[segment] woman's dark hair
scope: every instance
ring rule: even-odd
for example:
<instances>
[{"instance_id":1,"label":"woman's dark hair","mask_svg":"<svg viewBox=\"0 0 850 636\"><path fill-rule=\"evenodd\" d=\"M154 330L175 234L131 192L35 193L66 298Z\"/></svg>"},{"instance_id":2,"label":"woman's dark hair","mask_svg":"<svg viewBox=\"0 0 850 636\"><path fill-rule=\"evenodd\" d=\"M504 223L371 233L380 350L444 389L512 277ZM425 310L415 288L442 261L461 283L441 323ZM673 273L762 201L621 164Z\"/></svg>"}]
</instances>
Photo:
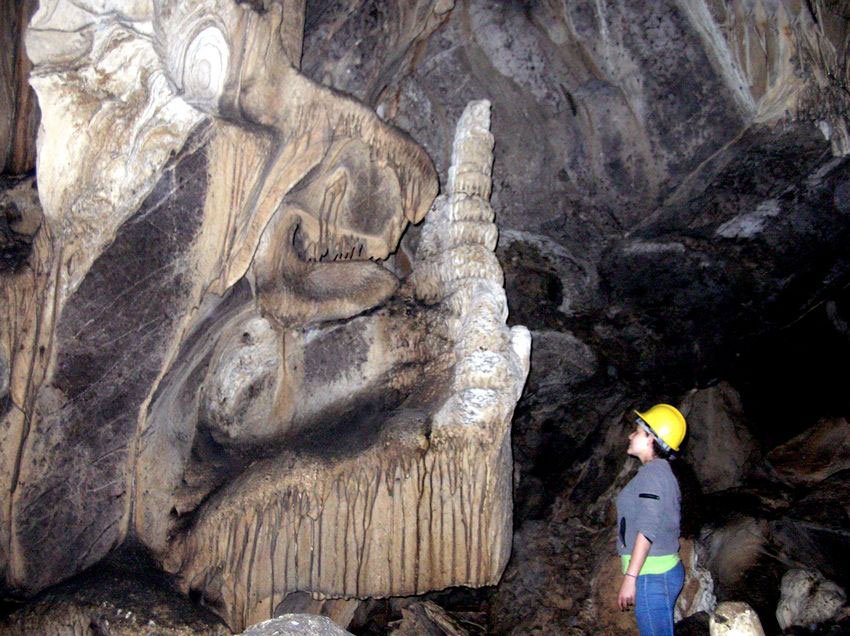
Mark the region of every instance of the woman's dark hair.
<instances>
[{"instance_id":1,"label":"woman's dark hair","mask_svg":"<svg viewBox=\"0 0 850 636\"><path fill-rule=\"evenodd\" d=\"M674 452L666 449L659 443L658 439L653 436L652 439L653 449L655 457L667 460L673 459L677 458Z\"/></svg>"},{"instance_id":2,"label":"woman's dark hair","mask_svg":"<svg viewBox=\"0 0 850 636\"><path fill-rule=\"evenodd\" d=\"M702 526L702 489L693 469L685 460L681 460L679 452L665 450L654 436L652 441L655 457L669 461L670 467L680 487L681 497L681 530L682 536L691 538L696 536Z\"/></svg>"}]
</instances>

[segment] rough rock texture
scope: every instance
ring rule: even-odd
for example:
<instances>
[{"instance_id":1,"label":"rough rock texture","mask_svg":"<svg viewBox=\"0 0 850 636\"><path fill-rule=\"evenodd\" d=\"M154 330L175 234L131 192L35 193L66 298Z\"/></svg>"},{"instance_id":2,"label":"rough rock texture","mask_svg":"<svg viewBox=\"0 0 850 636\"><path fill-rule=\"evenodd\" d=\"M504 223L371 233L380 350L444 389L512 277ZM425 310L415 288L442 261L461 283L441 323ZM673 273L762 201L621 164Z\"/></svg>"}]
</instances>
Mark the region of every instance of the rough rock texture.
<instances>
[{"instance_id":1,"label":"rough rock texture","mask_svg":"<svg viewBox=\"0 0 850 636\"><path fill-rule=\"evenodd\" d=\"M617 599L622 570L620 559L615 556L608 556L602 566L596 570L596 574L593 582L593 596L596 613L599 617L599 629L604 633L620 635L633 634L635 630L635 621L633 612L624 612L618 608Z\"/></svg>"},{"instance_id":2,"label":"rough rock texture","mask_svg":"<svg viewBox=\"0 0 850 636\"><path fill-rule=\"evenodd\" d=\"M686 575L683 589L677 601L674 617L676 621L701 613L710 613L714 611L717 601L714 592L714 582L709 571L700 562L698 553L695 544L692 540L686 540L681 542L681 550L680 554L685 567Z\"/></svg>"},{"instance_id":3,"label":"rough rock texture","mask_svg":"<svg viewBox=\"0 0 850 636\"><path fill-rule=\"evenodd\" d=\"M30 178L3 178L0 194L0 272L14 272L20 269L27 261L32 251L36 235L41 226L43 216L34 180ZM0 384L3 396L9 391L10 373L9 364L5 363L4 370L0 375Z\"/></svg>"},{"instance_id":4,"label":"rough rock texture","mask_svg":"<svg viewBox=\"0 0 850 636\"><path fill-rule=\"evenodd\" d=\"M755 611L745 603L739 602L724 602L718 606L709 623L711 636L764 636L765 633Z\"/></svg>"},{"instance_id":5,"label":"rough rock texture","mask_svg":"<svg viewBox=\"0 0 850 636\"><path fill-rule=\"evenodd\" d=\"M469 633L455 620L448 615L439 605L429 601L411 604L402 609L402 619L397 623L392 625L388 633L397 636L417 636L421 635L446 636L465 636Z\"/></svg>"},{"instance_id":6,"label":"rough rock texture","mask_svg":"<svg viewBox=\"0 0 850 636\"><path fill-rule=\"evenodd\" d=\"M326 617L303 614L284 614L284 615L253 625L240 634L247 636L342 636L351 633L339 627Z\"/></svg>"},{"instance_id":7,"label":"rough rock texture","mask_svg":"<svg viewBox=\"0 0 850 636\"><path fill-rule=\"evenodd\" d=\"M844 418L836 420L826 419L782 445L775 448L767 455L766 459L774 470L784 479L794 484L811 485L820 483L838 473L850 470L850 423Z\"/></svg>"},{"instance_id":8,"label":"rough rock texture","mask_svg":"<svg viewBox=\"0 0 850 636\"><path fill-rule=\"evenodd\" d=\"M683 411L691 420L700 423L689 431L687 446L688 463L692 466L704 493L709 493L739 486L744 476L758 457L758 445L747 427L740 396L729 383L720 383L709 388L691 393L683 403Z\"/></svg>"},{"instance_id":9,"label":"rough rock texture","mask_svg":"<svg viewBox=\"0 0 850 636\"><path fill-rule=\"evenodd\" d=\"M781 585L781 598L776 611L777 622L782 630L792 625L807 626L816 625L835 618L847 599L845 591L833 582L826 580L818 571L791 569L783 575Z\"/></svg>"},{"instance_id":10,"label":"rough rock texture","mask_svg":"<svg viewBox=\"0 0 850 636\"><path fill-rule=\"evenodd\" d=\"M764 476L754 475L761 484L713 495L704 502L706 523L697 542L702 561L711 573L718 601L743 600L757 611L766 630L774 631L780 628L776 623L776 608L780 601L780 581L789 567L806 570L815 569L842 587L849 585L843 555L850 547L847 536L848 521L846 473L841 472L812 488L792 489L779 482L763 482Z\"/></svg>"},{"instance_id":11,"label":"rough rock texture","mask_svg":"<svg viewBox=\"0 0 850 636\"><path fill-rule=\"evenodd\" d=\"M177 593L172 582L155 570L155 564L142 556L131 552L120 558L112 557L82 575L39 595L29 605L15 609L0 621L0 634L7 636L24 636L35 634L50 636L86 635L127 636L147 635L152 636L227 636L231 633L214 615L194 605Z\"/></svg>"}]
</instances>

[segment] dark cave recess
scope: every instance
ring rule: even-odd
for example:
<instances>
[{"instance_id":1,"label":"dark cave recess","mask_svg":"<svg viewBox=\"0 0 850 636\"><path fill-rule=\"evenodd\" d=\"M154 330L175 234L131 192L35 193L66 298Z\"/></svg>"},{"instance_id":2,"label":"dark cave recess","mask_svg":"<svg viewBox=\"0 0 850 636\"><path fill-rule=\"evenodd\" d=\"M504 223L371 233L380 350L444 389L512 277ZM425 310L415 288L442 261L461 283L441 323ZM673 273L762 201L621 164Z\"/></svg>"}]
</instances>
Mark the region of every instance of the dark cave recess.
<instances>
[{"instance_id":1,"label":"dark cave recess","mask_svg":"<svg viewBox=\"0 0 850 636\"><path fill-rule=\"evenodd\" d=\"M846 390L850 383L850 367L846 362L850 357L850 290L845 288L833 298L826 300L795 322L773 333L740 342L731 355L726 373L729 380L740 392L753 433L766 448L774 447L799 434L823 418L850 417L850 393Z\"/></svg>"}]
</instances>

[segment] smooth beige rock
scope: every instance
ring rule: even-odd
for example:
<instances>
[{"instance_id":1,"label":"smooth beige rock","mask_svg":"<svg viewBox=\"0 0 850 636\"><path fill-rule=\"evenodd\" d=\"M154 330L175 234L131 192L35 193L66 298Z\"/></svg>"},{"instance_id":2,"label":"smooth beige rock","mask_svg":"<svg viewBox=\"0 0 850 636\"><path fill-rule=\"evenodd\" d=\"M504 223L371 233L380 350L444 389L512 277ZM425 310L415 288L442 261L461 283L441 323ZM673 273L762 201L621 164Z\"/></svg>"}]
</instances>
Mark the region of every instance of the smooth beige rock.
<instances>
[{"instance_id":1,"label":"smooth beige rock","mask_svg":"<svg viewBox=\"0 0 850 636\"><path fill-rule=\"evenodd\" d=\"M710 618L709 624L710 636L764 636L764 632L757 614L748 604L741 602L733 602L727 601L719 604Z\"/></svg>"},{"instance_id":2,"label":"smooth beige rock","mask_svg":"<svg viewBox=\"0 0 850 636\"><path fill-rule=\"evenodd\" d=\"M254 465L203 507L191 529L175 540L166 565L179 573L186 590L197 590L235 629L270 614L279 601L295 590L307 590L321 597L371 597L409 595L453 585L481 586L497 582L509 556L511 537L511 492L510 418L528 371L530 339L525 328L507 329L505 292L497 282L473 275L428 282L432 307L425 312L426 332L437 336L450 347L424 368L427 380L409 384L410 395L385 424L373 423L380 433L374 443L351 456L287 453ZM471 103L458 126L459 136L473 132L488 139L489 113L487 102ZM444 243L444 249L427 250L426 263L452 262L456 248ZM423 338L421 347L413 345L410 359L434 357L440 347ZM494 258L491 251L476 241L488 241L487 232L464 234L468 241ZM469 166L492 163L489 144L482 145L487 154L462 160ZM386 329L366 338L366 351L374 351ZM382 312L361 319L366 330L381 323ZM374 360L374 365L394 358L388 349ZM418 289L420 263L414 262L413 287ZM359 382L348 374L340 388ZM398 322L407 339L416 332ZM435 235L428 219L422 236ZM411 344L394 347L396 356ZM438 228L442 214L432 212ZM311 348L305 341L304 356Z\"/></svg>"}]
</instances>

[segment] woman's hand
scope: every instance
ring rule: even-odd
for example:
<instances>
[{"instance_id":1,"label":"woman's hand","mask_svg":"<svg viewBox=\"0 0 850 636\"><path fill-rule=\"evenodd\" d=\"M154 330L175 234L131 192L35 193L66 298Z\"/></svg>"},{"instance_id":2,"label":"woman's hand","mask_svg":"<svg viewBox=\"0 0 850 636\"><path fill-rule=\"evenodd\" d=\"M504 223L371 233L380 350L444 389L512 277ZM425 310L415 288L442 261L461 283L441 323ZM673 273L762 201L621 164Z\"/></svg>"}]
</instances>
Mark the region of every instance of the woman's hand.
<instances>
[{"instance_id":1,"label":"woman's hand","mask_svg":"<svg viewBox=\"0 0 850 636\"><path fill-rule=\"evenodd\" d=\"M651 542L642 532L638 532L636 536L630 560L628 569L639 573L643 566L651 548ZM636 575L627 573L624 577L618 596L618 605L622 610L626 610L635 604L636 594Z\"/></svg>"},{"instance_id":2,"label":"woman's hand","mask_svg":"<svg viewBox=\"0 0 850 636\"><path fill-rule=\"evenodd\" d=\"M626 610L635 604L636 589L636 579L631 576L624 576L618 595L618 605L621 610Z\"/></svg>"}]
</instances>

